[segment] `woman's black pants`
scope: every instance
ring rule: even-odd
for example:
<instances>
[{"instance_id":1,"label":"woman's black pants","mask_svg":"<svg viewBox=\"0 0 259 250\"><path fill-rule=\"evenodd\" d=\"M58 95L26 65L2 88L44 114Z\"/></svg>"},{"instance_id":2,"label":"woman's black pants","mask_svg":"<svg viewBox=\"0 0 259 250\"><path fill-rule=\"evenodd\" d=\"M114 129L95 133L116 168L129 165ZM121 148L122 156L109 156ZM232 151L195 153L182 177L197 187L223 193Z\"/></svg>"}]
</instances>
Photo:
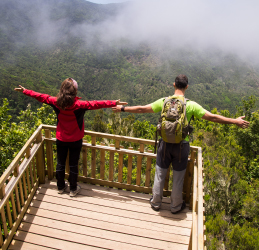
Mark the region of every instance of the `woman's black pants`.
<instances>
[{"instance_id":1,"label":"woman's black pants","mask_svg":"<svg viewBox=\"0 0 259 250\"><path fill-rule=\"evenodd\" d=\"M68 180L70 184L70 191L74 191L77 189L78 169L78 163L82 146L82 138L81 140L73 142L65 142L58 140L56 141L57 149L57 163L56 172L57 186L59 191L65 187L65 170L66 160L68 152L69 152L69 163L70 171Z\"/></svg>"}]
</instances>

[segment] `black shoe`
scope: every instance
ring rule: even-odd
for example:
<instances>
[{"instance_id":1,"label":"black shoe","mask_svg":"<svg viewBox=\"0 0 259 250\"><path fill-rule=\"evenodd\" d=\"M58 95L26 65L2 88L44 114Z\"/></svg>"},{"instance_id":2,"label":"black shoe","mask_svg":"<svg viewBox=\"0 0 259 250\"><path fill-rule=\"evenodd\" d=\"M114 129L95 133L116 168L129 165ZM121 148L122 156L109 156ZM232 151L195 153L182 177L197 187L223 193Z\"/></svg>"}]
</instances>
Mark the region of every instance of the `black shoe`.
<instances>
[{"instance_id":1,"label":"black shoe","mask_svg":"<svg viewBox=\"0 0 259 250\"><path fill-rule=\"evenodd\" d=\"M186 207L185 201L183 201L181 208L181 209L175 212L171 212L172 214L176 214L185 209Z\"/></svg>"},{"instance_id":2,"label":"black shoe","mask_svg":"<svg viewBox=\"0 0 259 250\"><path fill-rule=\"evenodd\" d=\"M150 198L150 202L151 208L155 211L159 211L160 210L160 206L159 208L154 207L151 202L151 200L154 198L152 197Z\"/></svg>"}]
</instances>

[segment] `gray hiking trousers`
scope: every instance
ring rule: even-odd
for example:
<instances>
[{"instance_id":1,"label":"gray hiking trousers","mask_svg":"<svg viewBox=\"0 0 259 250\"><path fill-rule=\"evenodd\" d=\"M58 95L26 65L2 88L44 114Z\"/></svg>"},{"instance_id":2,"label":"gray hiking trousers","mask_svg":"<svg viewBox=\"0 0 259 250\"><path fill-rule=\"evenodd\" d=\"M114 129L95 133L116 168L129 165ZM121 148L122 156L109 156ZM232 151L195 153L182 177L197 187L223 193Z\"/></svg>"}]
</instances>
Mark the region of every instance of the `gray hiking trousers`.
<instances>
[{"instance_id":1,"label":"gray hiking trousers","mask_svg":"<svg viewBox=\"0 0 259 250\"><path fill-rule=\"evenodd\" d=\"M182 193L185 174L188 161L188 157L190 149L189 143L185 142L181 144L176 144L166 143L161 141L158 149L157 156L157 162L156 167L155 178L153 188L153 197L151 201L151 205L156 208L160 208L162 203L163 191L164 184L168 169L171 163L173 167L173 185L171 195L171 204L170 206L171 212L176 212L180 210L183 202Z\"/></svg>"}]
</instances>

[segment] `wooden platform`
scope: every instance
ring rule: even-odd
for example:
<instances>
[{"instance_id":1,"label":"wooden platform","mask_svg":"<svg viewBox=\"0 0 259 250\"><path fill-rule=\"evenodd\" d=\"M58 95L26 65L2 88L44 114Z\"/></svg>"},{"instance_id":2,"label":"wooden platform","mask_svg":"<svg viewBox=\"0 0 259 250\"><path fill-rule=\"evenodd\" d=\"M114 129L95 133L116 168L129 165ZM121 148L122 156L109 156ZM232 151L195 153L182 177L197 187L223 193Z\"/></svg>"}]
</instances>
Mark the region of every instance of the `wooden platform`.
<instances>
[{"instance_id":1,"label":"wooden platform","mask_svg":"<svg viewBox=\"0 0 259 250\"><path fill-rule=\"evenodd\" d=\"M182 212L176 215L171 214L169 210L169 199L165 197L161 210L158 212L152 210L149 203L150 195L114 189L81 183L82 190L76 197L70 198L68 188L64 194L57 194L56 181L52 181L40 186L11 244L8 249L24 249L28 250L55 249L68 249L72 250L89 249L134 249L138 250L147 249L173 249L177 250L188 249L192 220L192 214L188 207Z\"/></svg>"}]
</instances>

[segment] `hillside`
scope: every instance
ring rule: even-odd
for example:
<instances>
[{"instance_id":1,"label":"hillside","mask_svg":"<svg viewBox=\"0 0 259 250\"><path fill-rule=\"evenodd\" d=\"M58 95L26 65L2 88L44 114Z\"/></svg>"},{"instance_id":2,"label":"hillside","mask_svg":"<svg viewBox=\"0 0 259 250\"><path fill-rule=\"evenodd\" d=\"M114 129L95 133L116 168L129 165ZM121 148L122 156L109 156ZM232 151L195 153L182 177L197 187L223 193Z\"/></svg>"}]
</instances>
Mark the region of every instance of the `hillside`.
<instances>
[{"instance_id":1,"label":"hillside","mask_svg":"<svg viewBox=\"0 0 259 250\"><path fill-rule=\"evenodd\" d=\"M0 46L0 57L1 91L0 98L8 98L16 116L21 109L25 109L30 100L19 96L12 89L21 83L27 88L56 95L61 82L67 77L74 77L79 83L79 94L82 98L93 99L122 99L133 105L150 103L161 97L169 95L173 92L172 84L176 75L182 73L189 77L190 85L187 97L196 101L209 110L216 107L218 110L227 109L234 113L236 105L240 105L242 97L258 93L259 75L254 66L240 59L234 54L225 54L218 50L196 51L189 49L176 50L168 46L161 47L148 44L133 45L127 40L115 41L109 45L98 39L98 33L91 37L91 43L86 40L82 33L75 33L79 25L91 25L115 18L117 13L125 6L121 4L100 5L81 0L36 1L28 0L22 2L15 0L5 0L0 2ZM154 115L143 115L139 118L154 121ZM32 106L39 105L34 102Z\"/></svg>"}]
</instances>

